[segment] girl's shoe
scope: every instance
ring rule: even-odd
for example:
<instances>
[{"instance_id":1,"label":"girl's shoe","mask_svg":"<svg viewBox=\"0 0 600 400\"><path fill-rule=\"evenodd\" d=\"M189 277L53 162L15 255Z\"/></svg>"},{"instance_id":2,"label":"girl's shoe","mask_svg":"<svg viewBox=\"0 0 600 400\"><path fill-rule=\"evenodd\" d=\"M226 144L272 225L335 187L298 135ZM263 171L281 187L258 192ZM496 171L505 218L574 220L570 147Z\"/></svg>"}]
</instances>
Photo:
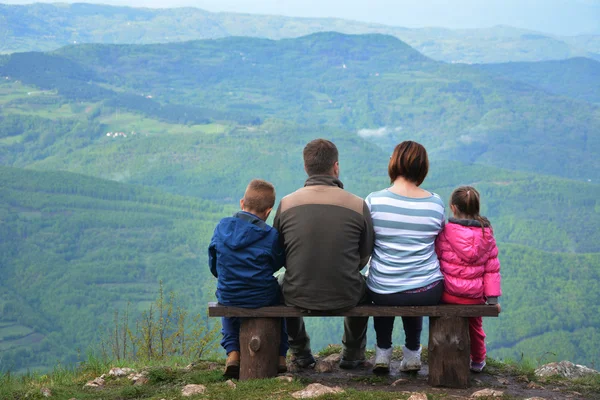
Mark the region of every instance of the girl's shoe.
<instances>
[{"instance_id":1,"label":"girl's shoe","mask_svg":"<svg viewBox=\"0 0 600 400\"><path fill-rule=\"evenodd\" d=\"M404 346L403 347L403 358L400 365L400 371L406 372L411 371L419 371L422 365L421 362L421 357L422 347L420 346L418 350L411 350Z\"/></svg>"},{"instance_id":2,"label":"girl's shoe","mask_svg":"<svg viewBox=\"0 0 600 400\"><path fill-rule=\"evenodd\" d=\"M477 373L483 372L482 371L486 365L486 364L485 360L481 362L473 362L471 359L470 364L470 370Z\"/></svg>"},{"instance_id":3,"label":"girl's shoe","mask_svg":"<svg viewBox=\"0 0 600 400\"><path fill-rule=\"evenodd\" d=\"M224 376L235 379L239 379L240 361L240 355L239 351L232 351L227 355L226 366L224 373Z\"/></svg>"},{"instance_id":4,"label":"girl's shoe","mask_svg":"<svg viewBox=\"0 0 600 400\"><path fill-rule=\"evenodd\" d=\"M390 369L390 365L393 349L392 347L386 349L382 349L376 346L376 350L375 363L373 370L374 374L382 374L389 373Z\"/></svg>"}]
</instances>

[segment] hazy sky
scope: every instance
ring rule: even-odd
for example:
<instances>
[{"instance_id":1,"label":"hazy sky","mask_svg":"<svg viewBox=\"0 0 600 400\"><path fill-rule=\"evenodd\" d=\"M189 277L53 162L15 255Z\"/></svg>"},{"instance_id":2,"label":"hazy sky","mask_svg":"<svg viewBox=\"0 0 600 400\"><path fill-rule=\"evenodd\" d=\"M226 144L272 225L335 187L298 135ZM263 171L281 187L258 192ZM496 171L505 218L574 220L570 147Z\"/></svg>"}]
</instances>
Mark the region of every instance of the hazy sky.
<instances>
[{"instance_id":1,"label":"hazy sky","mask_svg":"<svg viewBox=\"0 0 600 400\"><path fill-rule=\"evenodd\" d=\"M587 33L600 34L600 0L101 0L89 2L140 7L159 7L192 6L212 11L224 11L310 17L333 17L409 27L435 26L453 28L471 28L488 27L501 24L530 29L550 33L568 35ZM5 3L21 4L33 2L26 0L0 0Z\"/></svg>"}]
</instances>

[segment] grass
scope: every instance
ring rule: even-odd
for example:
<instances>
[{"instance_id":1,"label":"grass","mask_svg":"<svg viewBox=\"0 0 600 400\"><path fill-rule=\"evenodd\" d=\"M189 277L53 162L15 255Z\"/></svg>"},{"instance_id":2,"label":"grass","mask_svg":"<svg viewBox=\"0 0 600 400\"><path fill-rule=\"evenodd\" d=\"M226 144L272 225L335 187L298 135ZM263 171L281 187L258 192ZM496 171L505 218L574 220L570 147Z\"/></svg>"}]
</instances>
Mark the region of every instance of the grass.
<instances>
[{"instance_id":1,"label":"grass","mask_svg":"<svg viewBox=\"0 0 600 400\"><path fill-rule=\"evenodd\" d=\"M30 373L22 375L0 374L0 399L7 400L34 399L44 399L43 390L48 387L52 394L52 399L63 400L75 398L79 400L98 399L110 400L143 399L163 399L182 400L181 389L188 384L200 384L206 386L205 394L195 396L190 399L221 399L230 400L247 399L251 400L292 399L291 393L302 389L309 383L306 379L284 382L277 379L269 379L235 382L236 388L231 388L222 374L223 359L211 359L196 361L191 368L184 368L191 360L179 358L144 363L123 361L116 363L105 361L88 354L87 360L77 368L71 369L58 366L47 374ZM407 400L412 393L401 389L390 391L377 389L388 385L387 378L374 376L348 378L348 385L364 383L369 384L369 389L344 388L345 393L320 397L325 400L341 399L362 400ZM577 392L586 398L590 398L600 393L600 375L571 380L561 379L554 377L539 381L542 383L559 387L562 393ZM84 387L85 383L103 374L107 374L110 368L115 366L132 368L139 372L145 371L148 382L142 385L135 385L126 378L105 377L105 386L101 389ZM492 374L507 374L517 376L530 376L533 370L531 361L524 361L504 363L490 358L488 364ZM454 398L443 390L427 390L427 400L437 400ZM338 353L342 348L338 345L330 345L319 353L320 357ZM513 397L505 395L503 399L512 399Z\"/></svg>"}]
</instances>

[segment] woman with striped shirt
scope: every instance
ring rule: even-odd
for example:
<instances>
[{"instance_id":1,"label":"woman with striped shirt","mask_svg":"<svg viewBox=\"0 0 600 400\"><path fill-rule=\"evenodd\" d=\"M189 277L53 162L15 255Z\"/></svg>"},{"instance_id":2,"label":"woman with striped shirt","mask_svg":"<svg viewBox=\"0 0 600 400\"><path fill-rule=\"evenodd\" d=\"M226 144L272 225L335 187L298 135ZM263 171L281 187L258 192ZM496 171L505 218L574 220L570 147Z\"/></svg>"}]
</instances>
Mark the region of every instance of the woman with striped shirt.
<instances>
[{"instance_id":1,"label":"woman with striped shirt","mask_svg":"<svg viewBox=\"0 0 600 400\"><path fill-rule=\"evenodd\" d=\"M393 186L386 189L372 193L365 200L371 212L375 233L375 245L370 264L367 281L367 285L374 304L393 306L434 305L439 303L443 292L443 278L435 250L435 239L444 226L444 203L437 194L429 192L419 187L427 175L429 165L426 149L421 145L412 141L406 141L397 145L389 162L388 171ZM406 340L403 349L403 357L400 367L400 371L415 371L421 369L421 348L420 339L422 328L422 317L402 317ZM394 317L374 317L374 323L377 339L374 373L388 373L392 354L392 336Z\"/></svg>"}]
</instances>

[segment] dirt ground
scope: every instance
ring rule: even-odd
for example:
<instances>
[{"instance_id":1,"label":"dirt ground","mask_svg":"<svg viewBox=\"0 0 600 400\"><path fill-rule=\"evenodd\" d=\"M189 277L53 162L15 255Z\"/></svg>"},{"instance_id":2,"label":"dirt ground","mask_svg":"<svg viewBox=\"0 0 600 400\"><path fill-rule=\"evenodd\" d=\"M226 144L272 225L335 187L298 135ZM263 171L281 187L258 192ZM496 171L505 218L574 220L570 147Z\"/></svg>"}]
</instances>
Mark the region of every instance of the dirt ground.
<instances>
[{"instance_id":1,"label":"dirt ground","mask_svg":"<svg viewBox=\"0 0 600 400\"><path fill-rule=\"evenodd\" d=\"M471 373L471 387L466 389L434 388L428 385L428 367L426 363L418 373L407 373L399 371L400 360L393 360L390 375L376 375L372 373L373 358L365 366L352 370L343 370L336 366L331 372L316 372L313 368L301 369L287 373L305 381L321 383L328 386L334 386L349 387L358 390L372 390L418 392L433 393L459 399L469 398L475 392L487 388L499 391L513 398L519 399L540 398L548 400L571 399L600 399L600 394L596 397L572 391L559 383L549 384L541 384L529 381L526 376L517 376L504 374L493 366L489 366L481 373Z\"/></svg>"}]
</instances>

